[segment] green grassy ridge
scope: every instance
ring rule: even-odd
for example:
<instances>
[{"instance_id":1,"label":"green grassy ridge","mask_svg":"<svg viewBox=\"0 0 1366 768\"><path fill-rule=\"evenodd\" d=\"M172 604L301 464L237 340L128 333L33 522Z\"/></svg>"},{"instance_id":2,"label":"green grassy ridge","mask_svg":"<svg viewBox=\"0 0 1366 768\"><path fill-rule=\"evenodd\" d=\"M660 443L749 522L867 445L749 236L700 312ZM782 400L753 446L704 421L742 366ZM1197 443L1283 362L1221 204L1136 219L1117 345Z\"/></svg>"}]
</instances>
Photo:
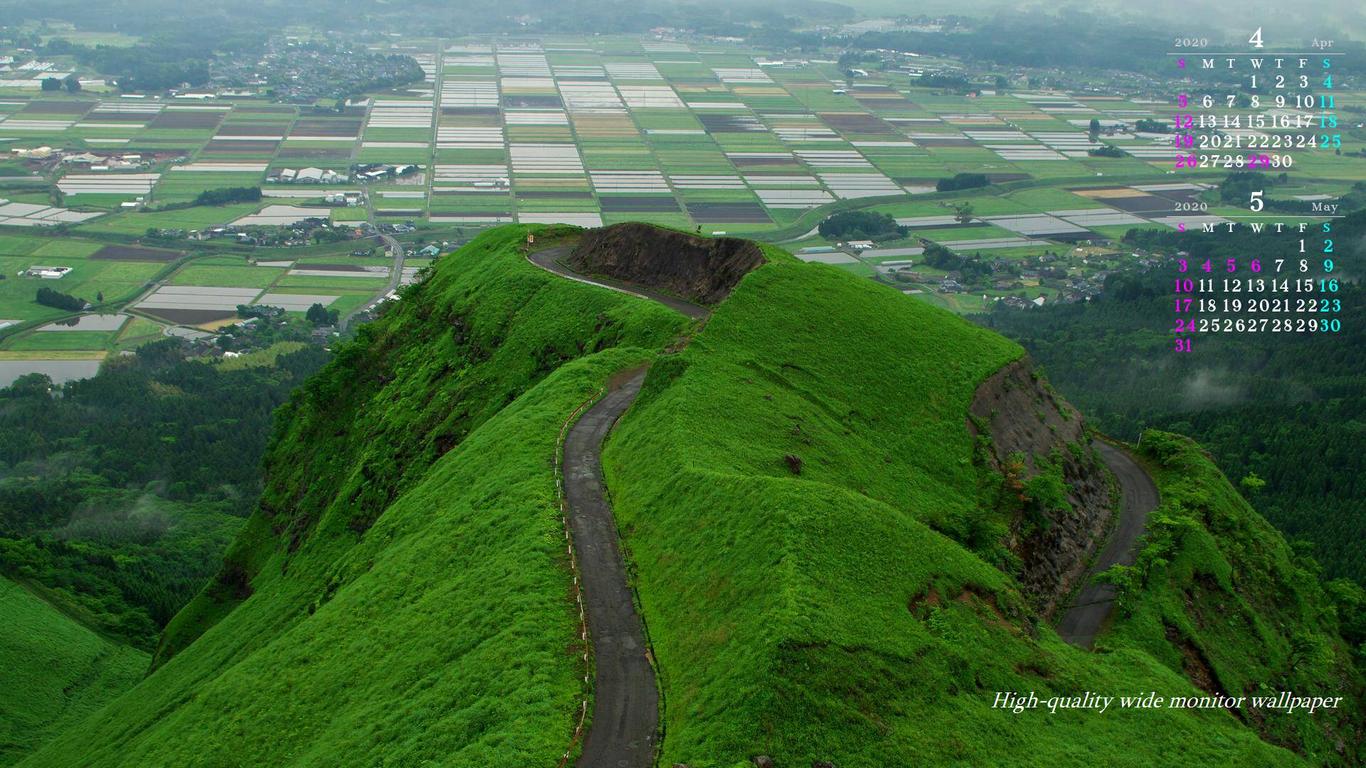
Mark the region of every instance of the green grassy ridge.
<instances>
[{"instance_id":1,"label":"green grassy ridge","mask_svg":"<svg viewBox=\"0 0 1366 768\"><path fill-rule=\"evenodd\" d=\"M656 363L635 406L624 418L605 449L605 469L661 674L665 699L662 765L739 766L758 753L772 755L779 766L831 760L842 767L928 764L1001 765L1079 764L1120 765L1297 765L1297 757L1262 741L1224 712L1009 713L991 708L995 690L1035 691L1039 694L1198 692L1182 675L1132 647L1097 656L1072 648L1031 616L1009 578L945 535L977 517L977 473L965 418L976 385L1022 353L1018 346L938 310L831 268L774 258L742 281L685 351ZM801 458L799 475L788 465L788 454Z\"/></svg>"},{"instance_id":2,"label":"green grassy ridge","mask_svg":"<svg viewBox=\"0 0 1366 768\"><path fill-rule=\"evenodd\" d=\"M565 290L565 282L527 263L514 247L525 239L525 227L493 230L441 261L425 281L409 289L381 321L361 327L355 341L336 350L333 363L278 412L278 428L268 449L260 521L228 553L220 584L169 627L156 661L188 643L204 622L195 618L200 611L217 612L205 602L256 573L279 532L295 550L321 525L326 537L363 531L394 497L423 475L432 461L562 362L592 351L613 346L663 347L683 326L677 314L646 301L627 301L602 290ZM542 241L561 230L539 228Z\"/></svg>"},{"instance_id":3,"label":"green grassy ridge","mask_svg":"<svg viewBox=\"0 0 1366 768\"><path fill-rule=\"evenodd\" d=\"M1198 694L1167 648L1117 635L1099 655L1073 649L1031 615L1009 578L953 538L985 518L966 416L975 387L1023 351L1007 340L879 285L769 250L770 262L750 274L680 353L659 355L689 324L658 305L545 274L517 253L527 228L505 226L438 262L431 276L360 334L283 411L268 455L265 499L230 553L222 575L167 628L155 671L128 694L47 744L23 765L525 766L554 764L569 741L580 694L577 630L554 492L552 451L562 420L616 371L655 359L643 391L608 443L604 466L665 693L663 764L732 768L763 752L785 767L832 759L840 768L903 765L1304 765L1224 712L1007 713L990 707L995 691ZM1208 652L1216 661L1264 651L1255 643ZM1308 588L1300 593L1305 610L1328 610Z\"/></svg>"},{"instance_id":4,"label":"green grassy ridge","mask_svg":"<svg viewBox=\"0 0 1366 768\"><path fill-rule=\"evenodd\" d=\"M687 319L650 302L564 280L530 266L516 249L526 230L515 226L492 232L436 264L432 275L337 353L333 361L283 411L267 457L267 499L229 553L225 578L212 585L168 627L155 671L135 689L26 760L28 766L414 765L522 766L554 763L569 744L582 692L577 623L555 492L553 457L562 419L617 371L641 363L683 331ZM444 453L438 438L462 430ZM395 498L367 495L382 484Z\"/></svg>"},{"instance_id":5,"label":"green grassy ridge","mask_svg":"<svg viewBox=\"0 0 1366 768\"><path fill-rule=\"evenodd\" d=\"M1140 648L1178 672L1192 663L1183 652L1187 642L1222 691L1235 696L1271 695L1288 689L1302 695L1346 696L1345 706L1331 713L1260 714L1245 706L1242 715L1277 744L1300 745L1313 761L1352 765L1363 759L1360 730L1366 681L1353 665L1352 650L1341 638L1342 611L1326 593L1312 561L1295 553L1276 529L1253 509L1216 467L1211 457L1189 438L1148 429L1140 443L1162 493L1162 503L1149 519L1150 530L1134 568L1121 571L1123 609L1111 635L1100 639L1103 646ZM1338 753L1338 739L1344 741L1344 753Z\"/></svg>"},{"instance_id":6,"label":"green grassy ridge","mask_svg":"<svg viewBox=\"0 0 1366 768\"><path fill-rule=\"evenodd\" d=\"M0 765L12 765L50 736L98 708L133 686L145 671L149 655L103 637L64 614L16 582L0 577L0 657L7 660L0 668L0 722Z\"/></svg>"}]
</instances>

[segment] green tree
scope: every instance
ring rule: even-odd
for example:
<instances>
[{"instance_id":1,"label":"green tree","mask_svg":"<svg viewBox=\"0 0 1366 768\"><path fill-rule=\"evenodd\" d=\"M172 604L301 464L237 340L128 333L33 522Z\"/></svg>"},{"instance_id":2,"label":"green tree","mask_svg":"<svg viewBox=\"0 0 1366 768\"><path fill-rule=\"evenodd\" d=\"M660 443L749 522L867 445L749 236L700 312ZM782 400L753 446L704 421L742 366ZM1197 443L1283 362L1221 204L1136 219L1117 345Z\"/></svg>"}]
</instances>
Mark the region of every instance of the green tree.
<instances>
[{"instance_id":1,"label":"green tree","mask_svg":"<svg viewBox=\"0 0 1366 768\"><path fill-rule=\"evenodd\" d=\"M856 210L836 213L821 222L818 228L819 234L829 239L869 239L892 238L903 236L907 230L897 224L895 218L888 214L874 211Z\"/></svg>"},{"instance_id":2,"label":"green tree","mask_svg":"<svg viewBox=\"0 0 1366 768\"><path fill-rule=\"evenodd\" d=\"M990 182L986 175L978 173L959 173L952 177L938 179L935 189L940 192L986 187Z\"/></svg>"},{"instance_id":3,"label":"green tree","mask_svg":"<svg viewBox=\"0 0 1366 768\"><path fill-rule=\"evenodd\" d=\"M316 327L331 325L337 325L339 318L339 314L337 310L330 310L319 303L313 303L306 312L306 319Z\"/></svg>"}]
</instances>

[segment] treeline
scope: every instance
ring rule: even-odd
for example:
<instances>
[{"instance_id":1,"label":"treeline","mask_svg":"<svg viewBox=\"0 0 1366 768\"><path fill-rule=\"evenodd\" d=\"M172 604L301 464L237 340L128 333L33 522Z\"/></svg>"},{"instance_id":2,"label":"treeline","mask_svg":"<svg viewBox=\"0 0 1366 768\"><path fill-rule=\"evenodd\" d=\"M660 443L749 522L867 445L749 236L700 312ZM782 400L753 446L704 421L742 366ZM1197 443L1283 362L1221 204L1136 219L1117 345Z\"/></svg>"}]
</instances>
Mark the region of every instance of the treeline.
<instances>
[{"instance_id":1,"label":"treeline","mask_svg":"<svg viewBox=\"0 0 1366 768\"><path fill-rule=\"evenodd\" d=\"M37 303L47 306L68 311L81 311L88 303L83 299L58 291L46 286L38 288L35 299Z\"/></svg>"},{"instance_id":2,"label":"treeline","mask_svg":"<svg viewBox=\"0 0 1366 768\"><path fill-rule=\"evenodd\" d=\"M92 47L75 44L60 38L52 40L39 49L46 55L70 55L85 67L112 78L122 91L165 91L182 85L199 86L209 82L211 60L218 53L250 54L261 49L265 38L263 33L234 34L219 24L195 28L183 27L176 32L157 35L148 41L129 46L96 45Z\"/></svg>"},{"instance_id":3,"label":"treeline","mask_svg":"<svg viewBox=\"0 0 1366 768\"><path fill-rule=\"evenodd\" d=\"M46 92L66 91L72 93L81 91L81 85L79 79L74 73L63 78L49 77L42 78L40 85L41 91Z\"/></svg>"},{"instance_id":4,"label":"treeline","mask_svg":"<svg viewBox=\"0 0 1366 768\"><path fill-rule=\"evenodd\" d=\"M260 187L230 187L204 190L194 199L194 206L213 206L247 202L259 202L262 198L262 191Z\"/></svg>"},{"instance_id":5,"label":"treeline","mask_svg":"<svg viewBox=\"0 0 1366 768\"><path fill-rule=\"evenodd\" d=\"M79 63L95 71L111 77L122 91L163 91L186 84L190 86L199 86L208 82L210 75L210 56L202 49L180 45L140 45L125 47L99 45L93 48L77 48L75 55Z\"/></svg>"},{"instance_id":6,"label":"treeline","mask_svg":"<svg viewBox=\"0 0 1366 768\"><path fill-rule=\"evenodd\" d=\"M995 311L981 322L1021 342L1046 370L1051 381L1103 431L1133 441L1146 426L1186 434L1198 440L1261 512L1290 538L1305 541L1328 574L1366 583L1366 400L1366 289L1348 280L1361 274L1366 213L1357 213L1337 222L1339 288L1341 332L1333 334L1211 334L1197 336L1192 354L1172 352L1172 269L1112 275L1101 298L1086 303L1052 305L1028 312ZM1191 262L1262 259L1264 265L1298 250L1298 234L1254 235L1242 228L1232 234L1133 232L1127 241L1141 247L1190 252Z\"/></svg>"},{"instance_id":7,"label":"treeline","mask_svg":"<svg viewBox=\"0 0 1366 768\"><path fill-rule=\"evenodd\" d=\"M42 17L76 22L84 28L116 29L130 34L164 36L213 32L225 37L250 33L264 34L294 26L328 29L353 29L355 37L381 40L385 32L409 32L419 28L430 34L463 34L490 32L526 33L536 32L602 34L646 32L665 25L707 35L746 37L753 43L806 41L813 50L822 42L819 32L800 31L811 20L828 24L855 20L855 12L846 5L818 0L795 0L779 7L761 1L739 2L716 0L682 4L656 0L594 0L590 2L562 2L558 0L516 0L512 3L489 3L476 0L422 0L386 6L380 14L371 0L340 0L326 4L266 2L262 0L205 0L189 5L177 0L141 0L137 13L129 13L127 4L118 0L45 0ZM16 25L33 17L30 5L0 2L0 23Z\"/></svg>"},{"instance_id":8,"label":"treeline","mask_svg":"<svg viewBox=\"0 0 1366 768\"><path fill-rule=\"evenodd\" d=\"M202 206L214 206L245 202L259 202L263 195L260 187L232 187L204 190L193 199L173 202L149 208L148 210L159 212L181 210ZM149 228L146 237L164 240L169 230L161 230L157 228Z\"/></svg>"},{"instance_id":9,"label":"treeline","mask_svg":"<svg viewBox=\"0 0 1366 768\"><path fill-rule=\"evenodd\" d=\"M944 192L986 187L990 182L986 175L978 173L958 173L953 176L939 179L936 183L936 191Z\"/></svg>"},{"instance_id":10,"label":"treeline","mask_svg":"<svg viewBox=\"0 0 1366 768\"><path fill-rule=\"evenodd\" d=\"M336 326L339 322L339 310L333 309L329 309L320 303L314 303L308 309L305 314L306 320L316 327L331 326Z\"/></svg>"},{"instance_id":11,"label":"treeline","mask_svg":"<svg viewBox=\"0 0 1366 768\"><path fill-rule=\"evenodd\" d=\"M1044 13L1004 13L983 21L965 20L952 34L912 31L869 32L855 40L862 48L878 48L950 55L1029 67L1146 68L1157 69L1161 62L1152 56L1152 51L1169 49L1171 42L1168 31L1152 24L1121 21L1112 17L1100 17L1081 12L1069 12L1067 16L1067 34L1059 34L1059 17Z\"/></svg>"},{"instance_id":12,"label":"treeline","mask_svg":"<svg viewBox=\"0 0 1366 768\"><path fill-rule=\"evenodd\" d=\"M985 261L978 255L959 254L940 244L927 241L922 258L925 265L936 269L958 273L960 283L970 287L980 286L998 272L996 267ZM1007 275L1014 276L1018 275L1018 268L1004 263L1000 270L1003 276Z\"/></svg>"},{"instance_id":13,"label":"treeline","mask_svg":"<svg viewBox=\"0 0 1366 768\"><path fill-rule=\"evenodd\" d=\"M222 553L253 506L261 486L259 465L276 406L326 359L326 353L312 345L278 356L273 365L224 367L188 358L189 344L176 338L141 347L134 355L110 359L97 376L56 387L44 376L32 373L0 392L0 573L37 585L103 630L144 648L151 648L160 629L218 568Z\"/></svg>"},{"instance_id":14,"label":"treeline","mask_svg":"<svg viewBox=\"0 0 1366 768\"><path fill-rule=\"evenodd\" d=\"M831 239L869 239L874 240L896 238L906 235L909 229L898 225L894 217L888 214L869 210L854 210L835 213L821 222L818 227L819 234L823 237Z\"/></svg>"}]
</instances>

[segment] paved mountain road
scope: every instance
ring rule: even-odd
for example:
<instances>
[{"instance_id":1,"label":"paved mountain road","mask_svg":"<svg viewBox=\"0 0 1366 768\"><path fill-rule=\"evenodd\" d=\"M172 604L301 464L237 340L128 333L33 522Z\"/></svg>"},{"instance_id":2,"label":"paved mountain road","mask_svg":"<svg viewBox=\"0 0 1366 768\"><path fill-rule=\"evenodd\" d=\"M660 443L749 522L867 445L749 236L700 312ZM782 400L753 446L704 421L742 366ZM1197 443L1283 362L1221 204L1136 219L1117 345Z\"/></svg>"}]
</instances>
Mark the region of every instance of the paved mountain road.
<instances>
[{"instance_id":1,"label":"paved mountain road","mask_svg":"<svg viewBox=\"0 0 1366 768\"><path fill-rule=\"evenodd\" d=\"M1065 612L1058 626L1058 632L1068 643L1090 649L1113 611L1116 590L1113 585L1095 582L1095 575L1115 565L1132 565L1135 560L1135 544L1146 528L1147 515L1159 504L1158 490L1146 471L1123 450L1098 440L1095 444L1102 459L1115 475L1121 485L1121 502L1120 519L1113 534L1085 577L1085 584Z\"/></svg>"},{"instance_id":2,"label":"paved mountain road","mask_svg":"<svg viewBox=\"0 0 1366 768\"><path fill-rule=\"evenodd\" d=\"M569 279L606 288L638 297L653 300L679 312L695 319L703 319L709 315L709 310L701 306L673 296L648 289L644 287L605 277L589 277L581 274L564 265L561 260L570 253L570 246L557 246L533 252L528 255L528 260L540 268Z\"/></svg>"},{"instance_id":3,"label":"paved mountain road","mask_svg":"<svg viewBox=\"0 0 1366 768\"><path fill-rule=\"evenodd\" d=\"M564 443L564 484L573 538L576 546L595 665L593 715L578 765L584 768L649 768L653 761L658 722L658 692L639 616L636 612L618 542L619 536L611 508L605 497L600 456L604 439L638 394L646 373L643 369L613 387L570 428Z\"/></svg>"},{"instance_id":4,"label":"paved mountain road","mask_svg":"<svg viewBox=\"0 0 1366 768\"><path fill-rule=\"evenodd\" d=\"M563 482L572 536L577 549L585 609L595 665L593 714L577 766L581 768L651 768L654 761L659 719L659 694L641 620L636 610L619 544L619 533L605 491L601 462L602 444L614 425L635 400L647 372L643 369L618 374L609 384L607 393L571 426L564 440ZM562 277L656 301L694 318L706 318L708 310L700 306L635 285L604 278L589 278L559 263L570 249L562 246L529 253L529 262Z\"/></svg>"}]
</instances>

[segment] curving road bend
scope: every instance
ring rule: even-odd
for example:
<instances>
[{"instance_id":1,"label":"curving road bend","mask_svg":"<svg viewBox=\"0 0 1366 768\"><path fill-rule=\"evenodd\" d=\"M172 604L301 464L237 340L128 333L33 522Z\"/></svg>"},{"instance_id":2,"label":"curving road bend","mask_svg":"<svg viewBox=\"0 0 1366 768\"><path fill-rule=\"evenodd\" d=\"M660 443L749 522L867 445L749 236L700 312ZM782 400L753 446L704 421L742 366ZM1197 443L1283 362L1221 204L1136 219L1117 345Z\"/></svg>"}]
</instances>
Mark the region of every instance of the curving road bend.
<instances>
[{"instance_id":1,"label":"curving road bend","mask_svg":"<svg viewBox=\"0 0 1366 768\"><path fill-rule=\"evenodd\" d=\"M676 297L654 291L641 286L605 277L588 277L577 272L564 265L560 260L571 251L570 246L556 246L532 252L527 257L531 263L547 271L568 279L613 290L630 295L655 301L694 319L705 319L709 314L709 309Z\"/></svg>"},{"instance_id":2,"label":"curving road bend","mask_svg":"<svg viewBox=\"0 0 1366 768\"><path fill-rule=\"evenodd\" d=\"M618 374L609 384L607 393L570 427L563 446L563 483L573 541L577 549L585 609L595 664L593 714L577 766L581 768L652 768L654 760L659 719L657 684L642 624L633 601L612 509L606 497L601 464L601 448L615 423L633 403L645 378L646 368ZM570 251L566 245L528 253L529 262L561 277L653 300L695 318L705 318L709 311L703 307L635 285L609 279L585 277L559 262Z\"/></svg>"},{"instance_id":3,"label":"curving road bend","mask_svg":"<svg viewBox=\"0 0 1366 768\"><path fill-rule=\"evenodd\" d=\"M1085 587L1077 594L1058 625L1058 632L1066 642L1090 650L1113 610L1116 590L1113 585L1096 582L1094 576L1115 565L1132 565L1135 561L1135 545L1146 529L1147 516L1160 503L1157 488L1145 470L1131 458L1126 451L1101 441L1096 441L1095 445L1102 459L1115 475L1121 485L1121 516L1115 531L1085 577Z\"/></svg>"}]
</instances>

